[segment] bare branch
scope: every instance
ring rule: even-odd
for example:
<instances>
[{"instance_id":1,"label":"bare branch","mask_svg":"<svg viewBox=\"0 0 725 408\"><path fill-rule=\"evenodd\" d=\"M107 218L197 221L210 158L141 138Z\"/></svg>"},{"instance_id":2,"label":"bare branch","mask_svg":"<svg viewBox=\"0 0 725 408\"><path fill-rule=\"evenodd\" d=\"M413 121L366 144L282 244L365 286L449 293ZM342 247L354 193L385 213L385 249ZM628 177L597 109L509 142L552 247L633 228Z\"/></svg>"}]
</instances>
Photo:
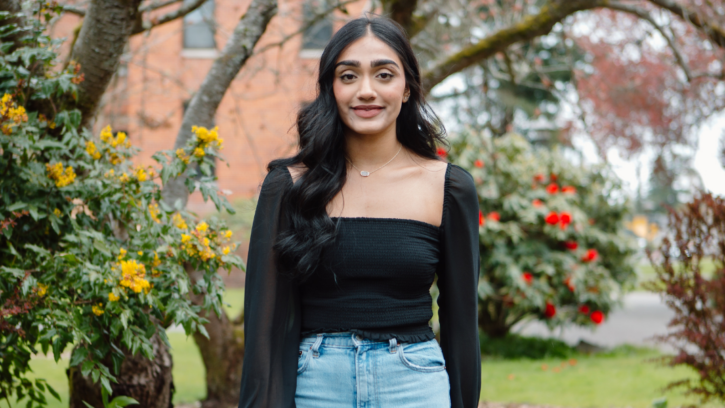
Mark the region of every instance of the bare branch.
<instances>
[{"instance_id":1,"label":"bare branch","mask_svg":"<svg viewBox=\"0 0 725 408\"><path fill-rule=\"evenodd\" d=\"M666 9L690 23L708 36L714 43L720 47L725 48L725 27L717 25L714 21L709 21L706 17L686 8L680 4L672 0L648 0L652 3L662 8Z\"/></svg>"},{"instance_id":2,"label":"bare branch","mask_svg":"<svg viewBox=\"0 0 725 408\"><path fill-rule=\"evenodd\" d=\"M72 5L63 5L62 7L64 12L77 15L83 17L85 17L86 13L86 10L77 7Z\"/></svg>"},{"instance_id":3,"label":"bare branch","mask_svg":"<svg viewBox=\"0 0 725 408\"><path fill-rule=\"evenodd\" d=\"M183 17L200 7L206 0L195 0L194 2L184 5L183 5L176 10L168 13L160 17L145 21L140 24L136 24L132 33L132 35L141 33L149 30L154 27L170 22Z\"/></svg>"},{"instance_id":4,"label":"bare branch","mask_svg":"<svg viewBox=\"0 0 725 408\"><path fill-rule=\"evenodd\" d=\"M636 7L615 2L608 2L603 7L632 14L642 19L647 21L660 32L660 34L664 37L671 49L678 63L683 70L688 81L691 82L693 77L692 73L679 48L674 39L670 37L666 31L658 24L646 10Z\"/></svg>"},{"instance_id":5,"label":"bare branch","mask_svg":"<svg viewBox=\"0 0 725 408\"><path fill-rule=\"evenodd\" d=\"M167 6L181 2L182 0L166 0L168 1L164 1L158 2L154 1L150 3L140 7L138 11L143 12L153 11Z\"/></svg>"},{"instance_id":6,"label":"bare branch","mask_svg":"<svg viewBox=\"0 0 725 408\"><path fill-rule=\"evenodd\" d=\"M417 7L418 0L383 0L381 1L383 8L383 13L389 16L393 20L400 24L406 31L410 37L414 36L411 33L415 24L413 14Z\"/></svg>"},{"instance_id":7,"label":"bare branch","mask_svg":"<svg viewBox=\"0 0 725 408\"><path fill-rule=\"evenodd\" d=\"M326 17L336 9L344 9L344 6L351 3L357 2L359 0L345 0L330 7L315 15L297 30L285 36L278 42L268 44L256 51L255 54L260 54L272 48L284 46L283 45L288 41L296 36L301 34L308 29Z\"/></svg>"},{"instance_id":8,"label":"bare branch","mask_svg":"<svg viewBox=\"0 0 725 408\"><path fill-rule=\"evenodd\" d=\"M523 21L502 29L491 35L447 58L422 75L423 88L427 93L436 85L451 75L490 57L498 52L505 50L513 44L529 40L550 32L554 25L568 16L580 11L601 7L601 2L594 0L551 0L541 7L538 14L525 17Z\"/></svg>"}]
</instances>

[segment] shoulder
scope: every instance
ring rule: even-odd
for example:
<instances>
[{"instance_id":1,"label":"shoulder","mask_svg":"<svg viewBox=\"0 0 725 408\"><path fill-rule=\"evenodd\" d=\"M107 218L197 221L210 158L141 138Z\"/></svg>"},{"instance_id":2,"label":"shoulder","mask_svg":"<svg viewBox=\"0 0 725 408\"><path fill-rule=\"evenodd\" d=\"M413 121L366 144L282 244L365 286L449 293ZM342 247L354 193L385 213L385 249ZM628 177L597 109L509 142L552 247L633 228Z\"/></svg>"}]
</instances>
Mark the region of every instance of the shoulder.
<instances>
[{"instance_id":1,"label":"shoulder","mask_svg":"<svg viewBox=\"0 0 725 408\"><path fill-rule=\"evenodd\" d=\"M285 166L279 166L273 168L268 172L263 181L261 187L260 195L272 194L273 195L277 194L283 191L293 183L290 177L290 173Z\"/></svg>"},{"instance_id":2,"label":"shoulder","mask_svg":"<svg viewBox=\"0 0 725 408\"><path fill-rule=\"evenodd\" d=\"M465 211L478 216L478 195L476 186L473 178L469 172L457 165L450 163L448 167L445 186L446 190L444 208L452 207L459 208Z\"/></svg>"},{"instance_id":3,"label":"shoulder","mask_svg":"<svg viewBox=\"0 0 725 408\"><path fill-rule=\"evenodd\" d=\"M298 164L286 167L286 168L291 177L293 183L297 181L301 175L305 173L307 169L307 168L304 164L300 163Z\"/></svg>"}]
</instances>

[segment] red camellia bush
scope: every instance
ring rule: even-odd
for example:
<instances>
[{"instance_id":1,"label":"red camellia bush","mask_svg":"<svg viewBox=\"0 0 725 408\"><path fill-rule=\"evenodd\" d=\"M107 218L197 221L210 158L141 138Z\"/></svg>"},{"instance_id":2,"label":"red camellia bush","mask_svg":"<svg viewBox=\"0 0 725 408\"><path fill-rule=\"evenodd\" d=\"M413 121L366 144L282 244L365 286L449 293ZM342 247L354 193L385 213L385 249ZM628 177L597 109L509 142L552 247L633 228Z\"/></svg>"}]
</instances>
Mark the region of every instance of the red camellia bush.
<instances>
[{"instance_id":1,"label":"red camellia bush","mask_svg":"<svg viewBox=\"0 0 725 408\"><path fill-rule=\"evenodd\" d=\"M437 155L443 158L446 158L448 154L444 148L442 147L438 147L437 150Z\"/></svg>"},{"instance_id":2,"label":"red camellia bush","mask_svg":"<svg viewBox=\"0 0 725 408\"><path fill-rule=\"evenodd\" d=\"M581 305L578 310L579 310L579 313L588 315L590 312L590 308L586 305Z\"/></svg>"},{"instance_id":3,"label":"red camellia bush","mask_svg":"<svg viewBox=\"0 0 725 408\"><path fill-rule=\"evenodd\" d=\"M482 212L482 211L479 210L479 226L483 226L485 222L485 218Z\"/></svg>"},{"instance_id":4,"label":"red camellia bush","mask_svg":"<svg viewBox=\"0 0 725 408\"><path fill-rule=\"evenodd\" d=\"M620 183L605 166L589 167L572 164L560 154L544 149L534 149L521 135L511 134L494 139L485 134L472 136L464 133L449 136L448 160L470 172L476 185L481 212L479 234L481 261L479 292L479 327L490 337L504 337L513 325L525 318L538 318L551 327L566 324L594 326L598 317L579 312L582 305L605 316L616 302L611 292L624 293L624 289L632 286L636 277L631 256L636 252L636 245L624 225L624 220L629 218L629 204L617 197L627 197L620 190ZM486 167L477 167L476 160L485 161Z\"/></svg>"},{"instance_id":5,"label":"red camellia bush","mask_svg":"<svg viewBox=\"0 0 725 408\"><path fill-rule=\"evenodd\" d=\"M484 166L484 162L481 160L479 159L475 161L474 164L475 167L482 168Z\"/></svg>"}]
</instances>

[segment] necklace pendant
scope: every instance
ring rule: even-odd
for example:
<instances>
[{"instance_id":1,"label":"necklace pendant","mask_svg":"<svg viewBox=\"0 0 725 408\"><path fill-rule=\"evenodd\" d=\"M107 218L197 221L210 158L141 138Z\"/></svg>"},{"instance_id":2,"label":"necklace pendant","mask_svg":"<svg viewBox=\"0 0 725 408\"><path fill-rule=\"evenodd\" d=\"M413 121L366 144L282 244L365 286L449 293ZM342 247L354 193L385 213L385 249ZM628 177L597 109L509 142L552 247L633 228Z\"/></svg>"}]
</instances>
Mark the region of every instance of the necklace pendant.
<instances>
[{"instance_id":1,"label":"necklace pendant","mask_svg":"<svg viewBox=\"0 0 725 408\"><path fill-rule=\"evenodd\" d=\"M360 172L361 176L366 177L367 177L371 174L367 171L362 171Z\"/></svg>"}]
</instances>

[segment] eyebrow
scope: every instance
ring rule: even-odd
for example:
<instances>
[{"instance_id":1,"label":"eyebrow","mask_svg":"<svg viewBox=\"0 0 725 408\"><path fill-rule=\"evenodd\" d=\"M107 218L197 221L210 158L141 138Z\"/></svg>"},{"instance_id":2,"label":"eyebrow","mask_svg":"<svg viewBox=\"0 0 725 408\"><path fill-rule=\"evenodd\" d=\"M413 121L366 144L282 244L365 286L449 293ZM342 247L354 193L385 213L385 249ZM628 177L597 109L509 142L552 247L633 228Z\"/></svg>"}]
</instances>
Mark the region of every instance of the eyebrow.
<instances>
[{"instance_id":1,"label":"eyebrow","mask_svg":"<svg viewBox=\"0 0 725 408\"><path fill-rule=\"evenodd\" d=\"M400 68L397 63L392 60L388 59L380 59L371 61L371 67L375 68L376 67L384 65L393 65ZM361 64L358 60L345 60L338 62L335 66L335 68L342 65L356 67L360 68Z\"/></svg>"}]
</instances>

